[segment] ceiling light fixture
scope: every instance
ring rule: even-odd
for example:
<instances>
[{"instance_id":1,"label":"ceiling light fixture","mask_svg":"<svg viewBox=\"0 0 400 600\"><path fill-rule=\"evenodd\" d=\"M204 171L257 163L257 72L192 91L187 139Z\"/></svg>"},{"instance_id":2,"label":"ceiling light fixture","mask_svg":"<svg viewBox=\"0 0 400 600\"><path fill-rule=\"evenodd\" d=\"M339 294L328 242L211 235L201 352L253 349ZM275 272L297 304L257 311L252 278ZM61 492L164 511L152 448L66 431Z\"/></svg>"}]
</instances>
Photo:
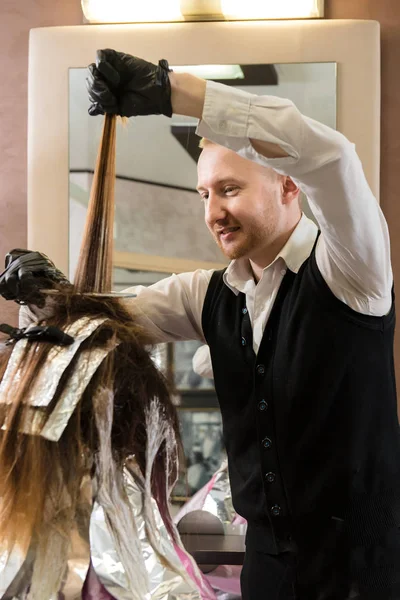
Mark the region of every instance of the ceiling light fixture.
<instances>
[{"instance_id":1,"label":"ceiling light fixture","mask_svg":"<svg viewBox=\"0 0 400 600\"><path fill-rule=\"evenodd\" d=\"M168 22L206 20L296 19L305 18L320 18L324 16L324 0L183 0L133 0L81 0L82 8L87 23L128 23L151 22Z\"/></svg>"}]
</instances>

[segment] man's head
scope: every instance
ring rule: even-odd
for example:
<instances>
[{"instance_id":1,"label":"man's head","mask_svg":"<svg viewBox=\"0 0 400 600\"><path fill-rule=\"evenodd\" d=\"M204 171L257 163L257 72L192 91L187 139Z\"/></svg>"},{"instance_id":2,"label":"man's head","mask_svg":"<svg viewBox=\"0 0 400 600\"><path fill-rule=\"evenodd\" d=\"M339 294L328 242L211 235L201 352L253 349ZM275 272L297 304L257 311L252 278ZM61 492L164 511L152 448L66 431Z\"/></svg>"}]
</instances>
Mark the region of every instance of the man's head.
<instances>
[{"instance_id":1,"label":"man's head","mask_svg":"<svg viewBox=\"0 0 400 600\"><path fill-rule=\"evenodd\" d=\"M202 140L201 145L203 149L198 162L198 190L204 202L206 224L224 254L231 259L243 257L248 258L257 264L266 262L265 266L270 263L281 248L299 220L301 212L299 205L299 189L289 177L280 175L272 169L240 157L237 153L207 140Z\"/></svg>"}]
</instances>

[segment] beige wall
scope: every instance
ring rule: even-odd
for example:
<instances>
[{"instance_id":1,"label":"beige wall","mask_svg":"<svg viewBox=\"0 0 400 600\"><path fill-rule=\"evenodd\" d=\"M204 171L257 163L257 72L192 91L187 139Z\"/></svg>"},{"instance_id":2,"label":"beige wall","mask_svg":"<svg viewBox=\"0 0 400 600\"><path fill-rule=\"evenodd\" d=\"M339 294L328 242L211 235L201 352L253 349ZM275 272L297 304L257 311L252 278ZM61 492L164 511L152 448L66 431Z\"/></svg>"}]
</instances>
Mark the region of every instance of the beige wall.
<instances>
[{"instance_id":1,"label":"beige wall","mask_svg":"<svg viewBox=\"0 0 400 600\"><path fill-rule=\"evenodd\" d=\"M26 248L26 214L27 108L27 74L29 29L36 27L82 24L82 14L79 0L23 0L19 2L12 0L1 0L0 7L0 180L0 271L5 253L15 247ZM17 313L16 304L0 300L0 322L15 322Z\"/></svg>"},{"instance_id":2,"label":"beige wall","mask_svg":"<svg viewBox=\"0 0 400 600\"><path fill-rule=\"evenodd\" d=\"M0 227L0 259L12 247L26 247L26 140L28 31L31 27L81 24L82 20L79 0L24 0L18 4L13 0L2 0L0 10ZM394 274L398 285L400 280L400 204L397 181L400 170L400 123L399 108L400 86L400 12L398 0L326 0L326 18L375 19L382 25L382 137L381 202L391 230ZM15 319L16 311L13 305L0 300L1 320ZM396 363L398 378L400 382L400 327L396 339Z\"/></svg>"}]
</instances>

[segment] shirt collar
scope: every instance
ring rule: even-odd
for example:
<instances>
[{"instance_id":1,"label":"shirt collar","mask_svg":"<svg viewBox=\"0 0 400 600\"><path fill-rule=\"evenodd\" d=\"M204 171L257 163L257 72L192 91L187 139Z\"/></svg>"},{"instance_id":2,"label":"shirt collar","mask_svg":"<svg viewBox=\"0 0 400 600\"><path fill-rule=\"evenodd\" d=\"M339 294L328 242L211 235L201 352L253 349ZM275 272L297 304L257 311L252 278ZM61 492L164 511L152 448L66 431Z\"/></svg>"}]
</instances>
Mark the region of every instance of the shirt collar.
<instances>
[{"instance_id":1,"label":"shirt collar","mask_svg":"<svg viewBox=\"0 0 400 600\"><path fill-rule=\"evenodd\" d=\"M288 269L295 273L297 273L303 263L310 255L316 239L318 231L318 226L303 213L300 220L289 239L270 265L264 268L264 272L276 264L279 259L284 261ZM240 292L246 293L249 287L254 285L254 280L251 268L248 259L237 259L230 262L224 276L224 282L236 295Z\"/></svg>"}]
</instances>

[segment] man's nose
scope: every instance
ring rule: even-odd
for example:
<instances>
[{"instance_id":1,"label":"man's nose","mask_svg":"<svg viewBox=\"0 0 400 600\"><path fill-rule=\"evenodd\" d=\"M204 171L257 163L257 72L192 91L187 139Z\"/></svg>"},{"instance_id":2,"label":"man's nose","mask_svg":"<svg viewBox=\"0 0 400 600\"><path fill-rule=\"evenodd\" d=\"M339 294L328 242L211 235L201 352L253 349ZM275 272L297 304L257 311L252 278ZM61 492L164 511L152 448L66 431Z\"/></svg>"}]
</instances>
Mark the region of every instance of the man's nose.
<instances>
[{"instance_id":1,"label":"man's nose","mask_svg":"<svg viewBox=\"0 0 400 600\"><path fill-rule=\"evenodd\" d=\"M212 194L210 193L206 204L205 213L205 219L208 224L213 224L219 220L226 218L226 209L223 200L216 194Z\"/></svg>"}]
</instances>

